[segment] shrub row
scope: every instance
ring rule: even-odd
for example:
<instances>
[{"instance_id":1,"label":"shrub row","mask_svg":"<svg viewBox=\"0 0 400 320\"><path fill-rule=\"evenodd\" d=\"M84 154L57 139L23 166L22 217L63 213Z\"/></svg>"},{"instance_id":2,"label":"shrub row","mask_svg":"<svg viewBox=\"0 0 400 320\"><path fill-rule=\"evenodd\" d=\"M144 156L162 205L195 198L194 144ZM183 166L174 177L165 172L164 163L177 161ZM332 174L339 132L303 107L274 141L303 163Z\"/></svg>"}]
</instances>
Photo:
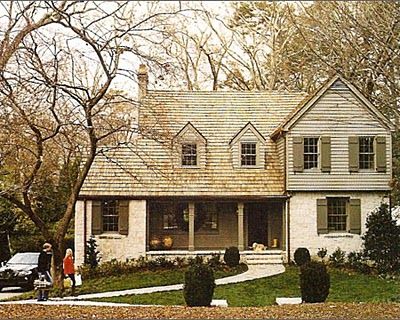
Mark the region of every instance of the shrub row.
<instances>
[{"instance_id":1,"label":"shrub row","mask_svg":"<svg viewBox=\"0 0 400 320\"><path fill-rule=\"evenodd\" d=\"M225 265L221 259L221 255L217 253L212 254L211 257L207 258L201 256L189 257L187 258L177 257L173 259L168 259L164 257L158 257L154 259L149 259L144 257L140 257L137 259L131 259L124 262L113 259L113 260L100 263L91 264L87 263L80 267L80 272L85 279L89 279L113 276L117 276L123 274L127 274L139 271L151 271L169 269L167 270L183 268L189 266L206 264L214 270L218 270L223 269L226 265L231 268L239 265L240 256L237 248L233 247L226 249L224 256ZM95 252L97 246L92 244L93 250L91 251ZM98 257L87 261L97 261Z\"/></svg>"},{"instance_id":2,"label":"shrub row","mask_svg":"<svg viewBox=\"0 0 400 320\"><path fill-rule=\"evenodd\" d=\"M366 257L362 252L354 251L351 252L346 255L346 252L338 248L329 256L327 261L330 267L347 269L362 273L370 273L374 271L371 264ZM297 248L294 254L294 260L297 266L301 266L311 261L310 252L305 248ZM322 262L326 261L323 259L327 256L327 252L326 248L320 248L317 253L317 256L321 259L321 263Z\"/></svg>"}]
</instances>

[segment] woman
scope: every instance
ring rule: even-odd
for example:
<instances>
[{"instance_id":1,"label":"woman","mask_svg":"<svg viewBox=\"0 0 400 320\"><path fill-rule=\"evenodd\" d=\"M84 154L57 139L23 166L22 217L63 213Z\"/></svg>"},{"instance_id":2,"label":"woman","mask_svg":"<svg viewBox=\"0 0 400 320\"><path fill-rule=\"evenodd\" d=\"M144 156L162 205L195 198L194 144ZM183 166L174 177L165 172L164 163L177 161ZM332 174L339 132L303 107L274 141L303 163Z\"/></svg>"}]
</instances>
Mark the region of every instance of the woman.
<instances>
[{"instance_id":1,"label":"woman","mask_svg":"<svg viewBox=\"0 0 400 320\"><path fill-rule=\"evenodd\" d=\"M75 278L75 271L74 264L73 253L72 249L68 248L66 251L65 258L64 256L63 263L64 275L69 277L71 279L72 283L72 287L71 287L73 296L75 293L75 283L76 285Z\"/></svg>"}]
</instances>

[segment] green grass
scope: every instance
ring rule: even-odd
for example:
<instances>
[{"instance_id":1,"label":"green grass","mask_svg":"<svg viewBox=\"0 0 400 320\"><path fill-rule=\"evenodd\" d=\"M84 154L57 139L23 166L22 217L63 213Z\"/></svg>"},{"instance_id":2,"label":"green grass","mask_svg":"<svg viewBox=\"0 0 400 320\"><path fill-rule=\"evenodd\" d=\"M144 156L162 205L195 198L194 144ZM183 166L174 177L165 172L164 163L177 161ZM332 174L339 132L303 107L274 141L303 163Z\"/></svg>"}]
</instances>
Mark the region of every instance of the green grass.
<instances>
[{"instance_id":1,"label":"green grass","mask_svg":"<svg viewBox=\"0 0 400 320\"><path fill-rule=\"evenodd\" d=\"M236 284L226 285L216 287L213 299L227 299L229 306L265 306L275 304L275 297L301 297L299 283L298 271L297 267L292 266L287 268L286 272L280 275ZM330 270L331 282L331 287L327 302L386 302L399 297L400 287L400 282L381 279L375 276L348 273L335 269ZM182 291L172 291L174 292L126 296L103 299L96 299L100 301L120 302L134 304L183 305L185 304L183 297Z\"/></svg>"},{"instance_id":2,"label":"green grass","mask_svg":"<svg viewBox=\"0 0 400 320\"><path fill-rule=\"evenodd\" d=\"M113 291L139 288L156 286L169 285L183 283L184 279L184 274L186 269L175 269L171 270L147 271L142 271L129 274L125 274L120 276L113 276L95 279L83 280L82 286L76 288L76 293L79 294L95 293ZM225 277L241 273L247 270L246 265L242 265L237 268L215 271L215 277L218 278ZM31 291L9 300L20 300L35 298L35 291ZM53 289L53 296L56 295Z\"/></svg>"}]
</instances>

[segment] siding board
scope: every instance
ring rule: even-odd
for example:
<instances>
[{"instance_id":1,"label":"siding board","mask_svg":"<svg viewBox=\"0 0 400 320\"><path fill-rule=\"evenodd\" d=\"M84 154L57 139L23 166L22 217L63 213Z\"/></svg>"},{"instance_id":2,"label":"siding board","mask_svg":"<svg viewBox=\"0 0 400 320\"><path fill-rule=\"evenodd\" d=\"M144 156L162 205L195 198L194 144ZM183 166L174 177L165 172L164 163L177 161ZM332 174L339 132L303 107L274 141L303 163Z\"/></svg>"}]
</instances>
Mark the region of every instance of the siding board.
<instances>
[{"instance_id":1,"label":"siding board","mask_svg":"<svg viewBox=\"0 0 400 320\"><path fill-rule=\"evenodd\" d=\"M369 112L349 90L329 89L324 96L299 119L297 123L293 126L288 134L288 168L287 172L288 178L288 190L303 190L307 191L316 190L389 190L389 186L391 167L390 154L391 136L390 131L382 127L381 123ZM331 136L331 173L307 172L295 173L293 169L293 137L310 135ZM373 135L386 137L386 173L382 172L369 171L349 172L349 160L348 138L355 135Z\"/></svg>"}]
</instances>

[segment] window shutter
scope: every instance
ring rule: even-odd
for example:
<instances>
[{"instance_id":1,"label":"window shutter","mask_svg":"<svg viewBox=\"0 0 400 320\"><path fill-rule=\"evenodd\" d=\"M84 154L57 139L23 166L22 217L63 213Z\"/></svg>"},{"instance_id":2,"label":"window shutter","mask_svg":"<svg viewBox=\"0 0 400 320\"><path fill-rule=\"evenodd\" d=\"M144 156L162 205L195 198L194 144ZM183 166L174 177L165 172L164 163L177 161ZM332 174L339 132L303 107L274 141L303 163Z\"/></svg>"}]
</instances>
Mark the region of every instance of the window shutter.
<instances>
[{"instance_id":1,"label":"window shutter","mask_svg":"<svg viewBox=\"0 0 400 320\"><path fill-rule=\"evenodd\" d=\"M349 171L352 172L358 172L359 168L359 138L356 136L350 136L348 140L349 163Z\"/></svg>"},{"instance_id":2,"label":"window shutter","mask_svg":"<svg viewBox=\"0 0 400 320\"><path fill-rule=\"evenodd\" d=\"M361 200L359 199L350 199L349 218L349 232L355 234L361 234Z\"/></svg>"},{"instance_id":3,"label":"window shutter","mask_svg":"<svg viewBox=\"0 0 400 320\"><path fill-rule=\"evenodd\" d=\"M321 171L324 172L330 172L331 170L331 138L326 136L325 137L321 137Z\"/></svg>"},{"instance_id":4,"label":"window shutter","mask_svg":"<svg viewBox=\"0 0 400 320\"><path fill-rule=\"evenodd\" d=\"M92 201L92 234L95 235L101 234L103 230L102 229L102 218L101 205L101 201Z\"/></svg>"},{"instance_id":5,"label":"window shutter","mask_svg":"<svg viewBox=\"0 0 400 320\"><path fill-rule=\"evenodd\" d=\"M118 221L119 225L119 233L123 235L128 235L129 219L129 201L119 201L119 209L118 207L119 219Z\"/></svg>"},{"instance_id":6,"label":"window shutter","mask_svg":"<svg viewBox=\"0 0 400 320\"><path fill-rule=\"evenodd\" d=\"M294 172L302 172L304 168L304 142L303 137L293 137L293 166Z\"/></svg>"},{"instance_id":7,"label":"window shutter","mask_svg":"<svg viewBox=\"0 0 400 320\"><path fill-rule=\"evenodd\" d=\"M317 199L317 228L318 234L324 234L328 233L328 222L327 203L327 199Z\"/></svg>"},{"instance_id":8,"label":"window shutter","mask_svg":"<svg viewBox=\"0 0 400 320\"><path fill-rule=\"evenodd\" d=\"M386 137L382 136L378 136L375 138L375 142L376 166L376 171L379 172L386 172Z\"/></svg>"}]
</instances>

